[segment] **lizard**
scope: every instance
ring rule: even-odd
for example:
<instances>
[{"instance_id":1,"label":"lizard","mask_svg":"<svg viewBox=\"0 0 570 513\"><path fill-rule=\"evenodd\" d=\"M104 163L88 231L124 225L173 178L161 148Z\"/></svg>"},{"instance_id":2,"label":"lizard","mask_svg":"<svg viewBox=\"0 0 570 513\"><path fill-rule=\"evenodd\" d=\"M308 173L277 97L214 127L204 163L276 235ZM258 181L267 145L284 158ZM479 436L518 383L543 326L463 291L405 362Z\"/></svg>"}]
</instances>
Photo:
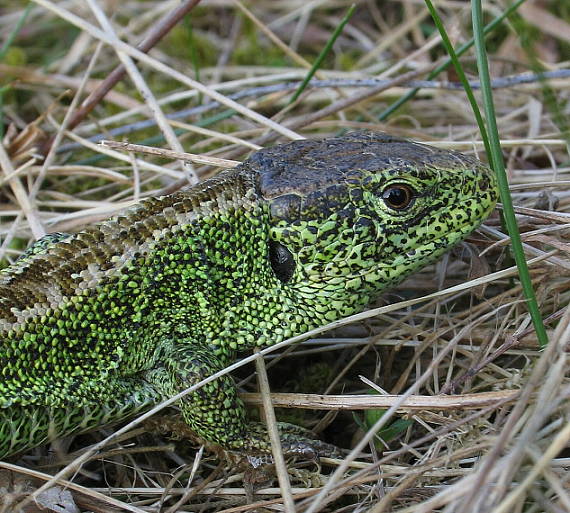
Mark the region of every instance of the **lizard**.
<instances>
[{"instance_id":1,"label":"lizard","mask_svg":"<svg viewBox=\"0 0 570 513\"><path fill-rule=\"evenodd\" d=\"M334 138L296 141L259 150L243 163L191 187L166 196L148 198L114 218L73 233L53 233L39 240L20 258L0 272L0 457L6 458L54 439L120 421L146 410L230 364L241 351L267 346L365 309L380 293L436 259L474 230L490 214L499 196L493 172L476 158L380 133L355 132ZM270 452L270 445L264 429L249 421L232 378L226 375L185 396L178 404L184 422L202 440L215 447L247 454ZM284 451L301 452L310 444L283 429Z\"/></svg>"}]
</instances>

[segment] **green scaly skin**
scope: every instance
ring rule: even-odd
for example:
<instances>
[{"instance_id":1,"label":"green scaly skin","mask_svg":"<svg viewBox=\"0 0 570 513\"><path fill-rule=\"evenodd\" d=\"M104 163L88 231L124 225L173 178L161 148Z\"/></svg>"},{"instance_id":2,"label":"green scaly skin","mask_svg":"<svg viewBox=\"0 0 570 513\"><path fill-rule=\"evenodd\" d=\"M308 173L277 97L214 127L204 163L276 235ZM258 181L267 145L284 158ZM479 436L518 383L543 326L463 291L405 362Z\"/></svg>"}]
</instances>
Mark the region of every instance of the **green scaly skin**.
<instances>
[{"instance_id":1,"label":"green scaly skin","mask_svg":"<svg viewBox=\"0 0 570 513\"><path fill-rule=\"evenodd\" d=\"M239 351L272 344L362 310L384 290L435 259L475 229L492 210L498 197L493 173L476 159L380 134L354 133L322 141L300 141L259 151L242 164L192 188L164 197L145 200L119 217L73 234L54 234L38 242L19 260L0 273L0 457L10 456L55 438L125 419L181 391L232 362ZM202 439L226 449L254 453L269 451L269 445L260 426L249 424L231 378L226 376L187 396L179 403L184 420ZM286 452L306 452L308 442L292 435L284 436Z\"/></svg>"}]
</instances>

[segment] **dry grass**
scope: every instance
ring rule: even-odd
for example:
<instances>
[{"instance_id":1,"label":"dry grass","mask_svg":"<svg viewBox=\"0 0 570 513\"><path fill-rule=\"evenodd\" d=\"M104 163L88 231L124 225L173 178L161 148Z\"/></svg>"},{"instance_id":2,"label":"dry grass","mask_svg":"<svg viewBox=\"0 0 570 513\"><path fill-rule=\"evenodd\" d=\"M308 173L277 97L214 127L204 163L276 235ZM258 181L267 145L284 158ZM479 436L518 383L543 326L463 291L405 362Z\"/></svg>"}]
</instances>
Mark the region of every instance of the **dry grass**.
<instances>
[{"instance_id":1,"label":"dry grass","mask_svg":"<svg viewBox=\"0 0 570 513\"><path fill-rule=\"evenodd\" d=\"M563 0L546 5L529 0L520 10L520 18L500 27L489 39L492 75L496 77L526 73L538 64L560 78L515 84L495 91L499 127L521 229L539 303L551 338L547 349L538 348L497 215L439 265L424 270L384 297L379 306L289 349L280 346L267 367L273 390L288 392L275 396L275 404L315 409L317 413L296 416L333 443L356 448L343 460L325 460L322 469L302 462L289 463L290 488L282 493L270 479L238 468L180 442L170 445L135 428L94 453L83 453L83 471L76 473L78 453L66 453L67 443L59 448L56 464L43 448L3 468L12 470L4 512L59 471L74 483L55 488L58 497L40 494L52 511L107 511L155 512L280 510L402 512L570 512L570 382L568 378L570 233L568 126L570 78L562 72L570 66L570 14ZM315 78L336 81L327 87L309 87L295 104L286 105L294 89L286 85L302 79L349 5L346 1L258 1L245 6L231 0L204 1L146 57L132 49L178 2L36 1L21 32L0 62L0 87L9 86L3 93L4 144L0 146L0 262L13 262L30 241L48 232L73 230L109 216L145 196L162 194L214 174L230 160L241 160L254 148L291 138L332 136L343 129L365 128L385 131L482 156L482 145L463 91L425 83L416 97L383 123L377 116L445 56L422 1L362 2ZM122 58L130 77L117 85L80 124L68 131L84 97L95 90ZM390 425L398 417L409 420L370 455L373 432L358 431L351 414L327 415L326 410L368 409L367 426ZM471 35L468 6L464 2L437 2L454 43L461 44ZM93 142L90 138L143 142L170 150L157 156ZM22 14L20 1L5 1L0 9L0 35L8 35ZM505 5L494 1L485 4L489 18L498 15ZM387 80L382 85L357 87L352 81L373 78ZM244 390L255 391L255 381L242 368ZM74 450L91 444L92 436L74 440ZM473 56L462 58L467 70L475 77ZM198 156L191 165L179 155L184 151ZM293 374L303 369L290 383L278 377ZM248 402L260 404L259 396L247 394ZM76 29L63 19L73 13ZM377 408L389 409L380 421ZM112 431L93 434L99 441ZM288 481L282 466L280 483ZM304 393L337 395L324 398ZM168 117L188 109L186 116ZM451 71L442 81L456 79ZM25 511L38 511L31 502Z\"/></svg>"}]
</instances>

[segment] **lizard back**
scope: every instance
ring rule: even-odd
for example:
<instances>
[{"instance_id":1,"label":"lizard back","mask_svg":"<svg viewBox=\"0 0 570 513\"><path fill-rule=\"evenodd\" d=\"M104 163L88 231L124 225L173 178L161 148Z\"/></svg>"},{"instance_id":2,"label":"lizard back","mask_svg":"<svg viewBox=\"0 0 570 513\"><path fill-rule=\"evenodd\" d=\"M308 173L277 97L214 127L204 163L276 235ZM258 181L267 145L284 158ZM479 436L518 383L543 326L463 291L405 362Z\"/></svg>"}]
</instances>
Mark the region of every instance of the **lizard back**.
<instances>
[{"instance_id":1,"label":"lizard back","mask_svg":"<svg viewBox=\"0 0 570 513\"><path fill-rule=\"evenodd\" d=\"M145 333L148 323L133 320L145 316L145 309L135 303L151 296L158 279L151 278L146 287L139 282L144 266L151 275L161 264L160 246L172 245L178 236L197 239L204 219L230 211L251 209L255 203L255 194L246 174L230 170L193 188L163 197L146 199L116 218L91 226L75 234L61 234L55 242L39 243L40 249L25 255L0 273L0 407L15 403L30 404L38 402L58 404L76 400L82 393L88 397L100 396L103 387L90 386L90 378L107 379L122 366L121 375L129 375L152 365L155 351L149 333ZM200 254L190 255L193 267Z\"/></svg>"}]
</instances>

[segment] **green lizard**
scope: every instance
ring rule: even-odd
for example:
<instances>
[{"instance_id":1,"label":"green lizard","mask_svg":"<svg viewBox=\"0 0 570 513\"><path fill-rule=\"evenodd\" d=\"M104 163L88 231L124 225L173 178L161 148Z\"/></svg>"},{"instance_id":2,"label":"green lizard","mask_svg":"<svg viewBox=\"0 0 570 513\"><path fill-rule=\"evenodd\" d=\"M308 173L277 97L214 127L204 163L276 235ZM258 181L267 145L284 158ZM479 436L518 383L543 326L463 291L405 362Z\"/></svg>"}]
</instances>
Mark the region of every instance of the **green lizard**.
<instances>
[{"instance_id":1,"label":"green lizard","mask_svg":"<svg viewBox=\"0 0 570 513\"><path fill-rule=\"evenodd\" d=\"M242 164L186 190L167 196L145 200L119 217L72 234L53 234L35 244L24 256L0 273L0 457L7 457L55 438L125 419L177 393L229 364L239 351L272 344L364 309L379 293L435 259L477 227L495 206L497 191L494 174L477 159L381 134L357 133L320 141L299 141L259 151ZM186 396L179 404L184 420L200 438L221 448L249 453L270 450L262 429L248 422L231 377L225 376ZM284 436L286 451L304 451L304 442Z\"/></svg>"}]
</instances>

